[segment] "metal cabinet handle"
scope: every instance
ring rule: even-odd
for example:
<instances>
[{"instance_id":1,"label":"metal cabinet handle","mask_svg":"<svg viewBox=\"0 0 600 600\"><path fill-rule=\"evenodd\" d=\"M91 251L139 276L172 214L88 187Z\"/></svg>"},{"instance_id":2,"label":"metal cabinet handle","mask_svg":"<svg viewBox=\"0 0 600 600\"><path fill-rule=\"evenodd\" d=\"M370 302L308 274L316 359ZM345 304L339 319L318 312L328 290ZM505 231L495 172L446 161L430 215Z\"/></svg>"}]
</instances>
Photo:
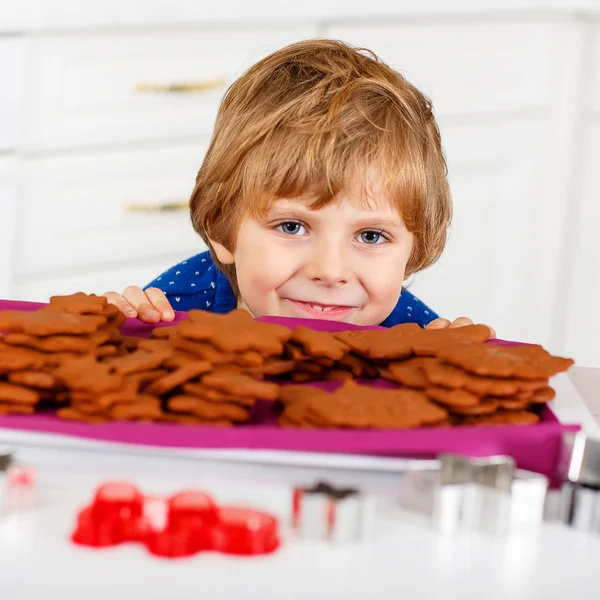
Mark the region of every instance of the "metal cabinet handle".
<instances>
[{"instance_id":1,"label":"metal cabinet handle","mask_svg":"<svg viewBox=\"0 0 600 600\"><path fill-rule=\"evenodd\" d=\"M226 86L227 80L222 78L208 80L195 82L181 83L163 84L139 83L135 85L135 91L139 93L181 94L190 93L202 93L222 87Z\"/></svg>"},{"instance_id":2,"label":"metal cabinet handle","mask_svg":"<svg viewBox=\"0 0 600 600\"><path fill-rule=\"evenodd\" d=\"M176 202L170 202L158 204L145 204L135 203L129 204L126 208L126 212L131 213L155 213L170 212L189 211L189 202Z\"/></svg>"}]
</instances>

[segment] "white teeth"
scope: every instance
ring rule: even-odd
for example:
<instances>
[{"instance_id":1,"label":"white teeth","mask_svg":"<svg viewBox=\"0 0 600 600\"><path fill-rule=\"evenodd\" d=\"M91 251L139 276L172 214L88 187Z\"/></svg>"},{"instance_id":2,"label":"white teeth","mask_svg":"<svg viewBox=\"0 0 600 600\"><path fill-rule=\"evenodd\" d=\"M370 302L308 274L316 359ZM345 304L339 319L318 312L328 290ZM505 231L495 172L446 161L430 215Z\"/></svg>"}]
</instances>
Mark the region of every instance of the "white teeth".
<instances>
[{"instance_id":1,"label":"white teeth","mask_svg":"<svg viewBox=\"0 0 600 600\"><path fill-rule=\"evenodd\" d=\"M309 305L314 309L319 311L326 312L330 311L334 308L333 306L313 305Z\"/></svg>"}]
</instances>

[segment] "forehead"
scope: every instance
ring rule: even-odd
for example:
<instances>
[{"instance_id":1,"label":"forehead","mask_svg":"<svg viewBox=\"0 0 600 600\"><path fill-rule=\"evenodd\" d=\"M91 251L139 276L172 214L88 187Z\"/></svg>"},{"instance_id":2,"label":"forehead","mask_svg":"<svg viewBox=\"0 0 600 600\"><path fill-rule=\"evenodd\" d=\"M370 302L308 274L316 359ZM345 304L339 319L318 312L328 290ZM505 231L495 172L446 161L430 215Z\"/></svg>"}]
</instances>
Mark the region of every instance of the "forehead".
<instances>
[{"instance_id":1,"label":"forehead","mask_svg":"<svg viewBox=\"0 0 600 600\"><path fill-rule=\"evenodd\" d=\"M268 209L269 213L292 209L296 209L305 212L312 212L324 215L334 211L338 214L343 213L349 217L378 217L402 221L401 213L395 203L391 200L375 170L371 170L365 177L353 182L325 201L319 199L317 194L308 192L291 198L279 198L271 199Z\"/></svg>"}]
</instances>

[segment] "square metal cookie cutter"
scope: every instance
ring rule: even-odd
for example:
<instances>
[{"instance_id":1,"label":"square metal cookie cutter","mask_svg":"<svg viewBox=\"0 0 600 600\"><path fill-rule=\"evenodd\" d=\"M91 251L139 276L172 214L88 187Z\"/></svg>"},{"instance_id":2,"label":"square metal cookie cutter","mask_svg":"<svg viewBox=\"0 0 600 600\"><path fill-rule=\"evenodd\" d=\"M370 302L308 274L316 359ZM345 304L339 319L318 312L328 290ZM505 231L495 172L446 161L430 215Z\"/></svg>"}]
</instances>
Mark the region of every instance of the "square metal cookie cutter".
<instances>
[{"instance_id":1,"label":"square metal cookie cutter","mask_svg":"<svg viewBox=\"0 0 600 600\"><path fill-rule=\"evenodd\" d=\"M541 475L527 471L516 469L514 459L507 456L495 456L483 458L470 458L453 454L444 454L439 456L435 464L422 468L410 468L405 475L401 504L403 508L426 515L434 527L443 533L451 533L460 530L474 530L503 535L513 530L539 525L543 519L548 479Z\"/></svg>"},{"instance_id":2,"label":"square metal cookie cutter","mask_svg":"<svg viewBox=\"0 0 600 600\"><path fill-rule=\"evenodd\" d=\"M13 454L10 448L6 447L0 447L0 517L7 508L8 486L8 471L13 462Z\"/></svg>"},{"instance_id":3,"label":"square metal cookie cutter","mask_svg":"<svg viewBox=\"0 0 600 600\"><path fill-rule=\"evenodd\" d=\"M568 432L563 435L563 440L558 470L558 474L563 482L561 494L561 519L563 523L581 531L600 533L600 440L591 438L582 432Z\"/></svg>"},{"instance_id":4,"label":"square metal cookie cutter","mask_svg":"<svg viewBox=\"0 0 600 600\"><path fill-rule=\"evenodd\" d=\"M356 488L348 488L336 487L325 482L319 482L311 487L295 487L293 494L292 521L294 529L300 537L307 539L314 539L327 540L335 542L346 542L362 540L371 536L375 513L375 500L364 495Z\"/></svg>"}]
</instances>

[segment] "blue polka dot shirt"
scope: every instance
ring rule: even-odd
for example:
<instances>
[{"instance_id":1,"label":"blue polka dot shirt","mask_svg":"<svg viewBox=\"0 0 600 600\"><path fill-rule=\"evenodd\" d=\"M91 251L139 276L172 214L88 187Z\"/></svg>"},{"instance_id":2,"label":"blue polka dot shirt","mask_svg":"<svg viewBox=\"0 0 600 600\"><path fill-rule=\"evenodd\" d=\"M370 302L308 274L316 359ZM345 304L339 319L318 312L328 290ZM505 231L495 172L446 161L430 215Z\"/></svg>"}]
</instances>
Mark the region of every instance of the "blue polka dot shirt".
<instances>
[{"instance_id":1,"label":"blue polka dot shirt","mask_svg":"<svg viewBox=\"0 0 600 600\"><path fill-rule=\"evenodd\" d=\"M175 310L186 311L193 309L201 309L217 313L226 313L236 308L237 300L227 278L215 265L208 250L181 262L167 270L154 280L145 288L154 287L162 290ZM407 290L403 290L400 298L392 313L380 324L385 327L390 327L397 324L411 322L424 326L439 316Z\"/></svg>"}]
</instances>

